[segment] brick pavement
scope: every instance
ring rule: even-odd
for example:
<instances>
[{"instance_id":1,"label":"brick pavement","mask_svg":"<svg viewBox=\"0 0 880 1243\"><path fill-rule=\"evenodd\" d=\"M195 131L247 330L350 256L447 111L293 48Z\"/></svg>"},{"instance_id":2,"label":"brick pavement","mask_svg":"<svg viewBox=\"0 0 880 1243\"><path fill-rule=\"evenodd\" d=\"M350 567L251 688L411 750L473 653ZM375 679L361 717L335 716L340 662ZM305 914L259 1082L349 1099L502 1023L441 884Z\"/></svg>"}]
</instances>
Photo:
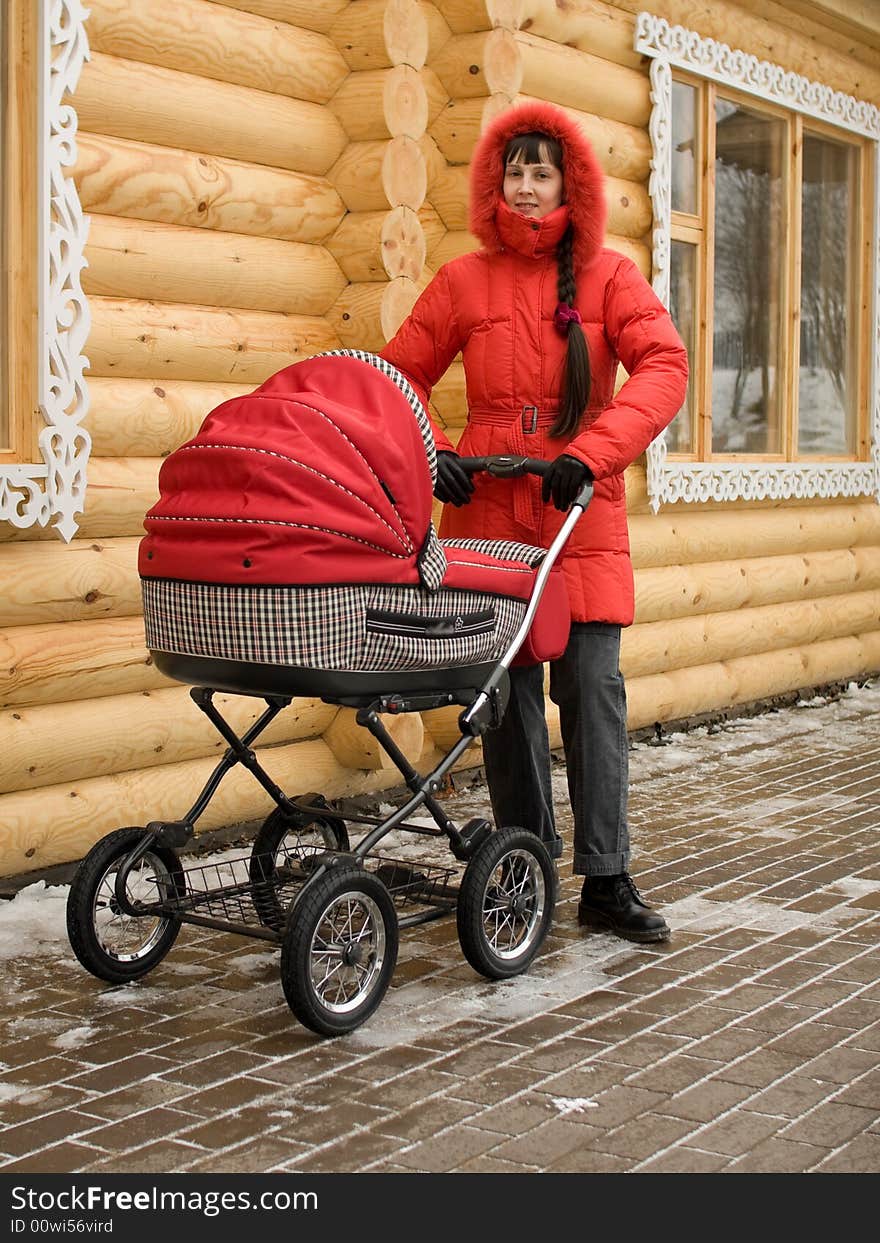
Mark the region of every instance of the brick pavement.
<instances>
[{"instance_id":1,"label":"brick pavement","mask_svg":"<svg viewBox=\"0 0 880 1243\"><path fill-rule=\"evenodd\" d=\"M165 963L136 985L111 990L82 971L70 953L1 963L0 1168L5 1172L675 1171L864 1172L880 1167L880 685L850 698L689 735L684 745L638 749L633 757L632 817L636 873L643 888L666 912L675 932L665 945L640 948L576 926L577 885L563 859L561 895L551 936L527 975L501 984L484 981L463 961L452 918L404 931L394 984L368 1025L337 1041L323 1042L298 1025L282 1000L277 954L263 942L185 927ZM485 795L476 788L452 799L469 813Z\"/></svg>"}]
</instances>

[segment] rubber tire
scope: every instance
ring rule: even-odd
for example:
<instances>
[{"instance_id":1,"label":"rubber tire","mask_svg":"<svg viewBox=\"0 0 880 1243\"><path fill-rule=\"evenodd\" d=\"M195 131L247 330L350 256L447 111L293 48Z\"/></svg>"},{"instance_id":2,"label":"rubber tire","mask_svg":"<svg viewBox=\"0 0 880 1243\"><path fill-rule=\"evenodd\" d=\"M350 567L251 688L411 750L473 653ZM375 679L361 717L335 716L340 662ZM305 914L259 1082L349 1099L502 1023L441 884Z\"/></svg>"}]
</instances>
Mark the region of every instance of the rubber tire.
<instances>
[{"instance_id":1,"label":"rubber tire","mask_svg":"<svg viewBox=\"0 0 880 1243\"><path fill-rule=\"evenodd\" d=\"M393 901L386 888L375 875L355 866L346 864L327 869L310 880L292 908L281 946L281 979L285 997L292 1012L304 1026L323 1036L334 1037L351 1032L367 1020L378 1007L388 988L396 965L399 937L397 917ZM316 994L311 978L310 957L313 938L329 906L347 891L363 894L374 900L383 920L386 946L383 964L370 991L361 1004L346 1014L335 1013L327 1008Z\"/></svg>"},{"instance_id":2,"label":"rubber tire","mask_svg":"<svg viewBox=\"0 0 880 1243\"><path fill-rule=\"evenodd\" d=\"M313 824L319 826L326 848L330 850L348 852L350 847L345 821L331 814L309 821L303 813L298 817L290 816L280 807L276 807L263 822L254 839L249 866L250 881L255 887L252 894L256 915L263 926L280 930L285 920L286 907L279 902L277 892L265 884L274 876L276 853L286 836ZM269 859L273 860L271 871L267 865Z\"/></svg>"},{"instance_id":3,"label":"rubber tire","mask_svg":"<svg viewBox=\"0 0 880 1243\"><path fill-rule=\"evenodd\" d=\"M99 942L93 918L94 904L101 881L114 862L123 860L144 837L146 830L141 827L128 827L114 831L96 843L79 865L72 881L66 908L67 933L74 954L83 967L96 977L113 984L130 982L147 974L165 957L177 938L181 926L180 919L168 918L156 944L144 957L130 963L121 961L105 950ZM185 883L176 852L167 847L152 845L146 857L153 856L164 865L177 892L185 893Z\"/></svg>"},{"instance_id":4,"label":"rubber tire","mask_svg":"<svg viewBox=\"0 0 880 1243\"><path fill-rule=\"evenodd\" d=\"M476 971L490 979L511 978L525 971L540 949L552 923L557 889L556 870L546 845L533 833L523 828L506 827L492 833L478 848L466 867L460 886L457 904L457 923L459 940L465 958ZM506 960L495 953L487 942L483 921L483 905L487 886L496 868L505 855L514 850L523 850L531 853L537 861L544 879L545 891L544 909L536 935L521 957Z\"/></svg>"}]
</instances>

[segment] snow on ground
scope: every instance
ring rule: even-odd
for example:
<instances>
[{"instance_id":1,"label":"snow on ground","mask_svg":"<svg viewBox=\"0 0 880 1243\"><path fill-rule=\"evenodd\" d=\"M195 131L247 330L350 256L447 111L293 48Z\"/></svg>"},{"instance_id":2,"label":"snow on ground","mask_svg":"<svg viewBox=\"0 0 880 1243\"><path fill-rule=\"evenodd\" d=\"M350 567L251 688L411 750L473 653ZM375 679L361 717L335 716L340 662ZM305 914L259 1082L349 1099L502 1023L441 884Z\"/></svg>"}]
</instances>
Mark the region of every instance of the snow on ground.
<instances>
[{"instance_id":1,"label":"snow on ground","mask_svg":"<svg viewBox=\"0 0 880 1243\"><path fill-rule=\"evenodd\" d=\"M861 686L853 682L840 697L816 696L789 708L664 736L659 743L634 743L630 753L632 785L711 761L733 768L753 757L755 748L779 744L796 749L798 739L822 730L829 746L834 746L835 728L869 711L880 711L880 679ZM48 885L42 880L23 889L10 901L0 903L0 961L69 954L64 914L69 886ZM416 862L426 860L456 863L442 841L395 832L381 842L376 852ZM547 987L555 996L564 991L565 967L555 958L549 978L543 981L540 962L533 969L528 980L510 980L504 991L511 1012L517 1012L520 990ZM464 819L469 815L489 814L485 785L461 791L443 804L449 814ZM675 906L678 923L718 918L718 906L694 896ZM201 867L217 865L220 869L248 854L240 847L232 847L193 861ZM273 951L254 953L237 959L237 968L259 975L274 959ZM71 1049L91 1038L89 1027L66 1031L53 1042L61 1049ZM584 991L587 949L579 945L576 960L578 995ZM559 801L565 798L565 774L561 764L554 772L554 793ZM769 913L765 906L751 913L754 919L783 918L786 913L778 908ZM597 960L595 967L601 984L599 965L604 938L596 938ZM434 825L429 816L414 816L408 823ZM124 1000L125 989L112 993L114 1004ZM391 804L383 803L378 814L390 814ZM479 989L474 990L475 1013L480 1007ZM143 1004L143 986L132 995Z\"/></svg>"}]
</instances>

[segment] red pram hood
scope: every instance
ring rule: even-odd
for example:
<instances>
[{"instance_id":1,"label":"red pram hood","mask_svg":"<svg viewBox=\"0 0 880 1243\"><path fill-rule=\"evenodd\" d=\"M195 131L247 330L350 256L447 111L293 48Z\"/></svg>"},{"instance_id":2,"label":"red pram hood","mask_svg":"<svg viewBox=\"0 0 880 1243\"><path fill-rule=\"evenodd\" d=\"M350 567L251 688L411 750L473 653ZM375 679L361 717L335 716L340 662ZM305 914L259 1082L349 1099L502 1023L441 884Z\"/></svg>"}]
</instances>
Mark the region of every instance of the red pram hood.
<instances>
[{"instance_id":1,"label":"red pram hood","mask_svg":"<svg viewBox=\"0 0 880 1243\"><path fill-rule=\"evenodd\" d=\"M140 546L139 569L143 577L229 584L340 584L372 582L414 584L424 581L424 552L439 553L431 523L435 451L427 417L411 386L395 368L375 356L350 350L316 356L278 372L252 393L223 403L207 416L197 435L165 459L159 474L160 498L144 519L147 533Z\"/></svg>"}]
</instances>

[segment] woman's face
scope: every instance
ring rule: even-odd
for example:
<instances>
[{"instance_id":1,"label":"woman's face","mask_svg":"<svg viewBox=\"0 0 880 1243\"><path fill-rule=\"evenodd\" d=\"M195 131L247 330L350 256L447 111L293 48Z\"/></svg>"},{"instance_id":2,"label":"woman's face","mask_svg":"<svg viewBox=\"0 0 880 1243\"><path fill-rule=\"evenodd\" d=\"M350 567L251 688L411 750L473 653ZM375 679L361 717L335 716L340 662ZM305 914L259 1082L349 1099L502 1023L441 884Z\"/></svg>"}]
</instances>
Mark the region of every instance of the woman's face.
<instances>
[{"instance_id":1,"label":"woman's face","mask_svg":"<svg viewBox=\"0 0 880 1243\"><path fill-rule=\"evenodd\" d=\"M538 163L524 163L521 152L514 155L511 161L506 164L503 183L503 196L506 203L512 210L527 217L536 219L544 217L562 204L564 189L562 171L549 161Z\"/></svg>"}]
</instances>

